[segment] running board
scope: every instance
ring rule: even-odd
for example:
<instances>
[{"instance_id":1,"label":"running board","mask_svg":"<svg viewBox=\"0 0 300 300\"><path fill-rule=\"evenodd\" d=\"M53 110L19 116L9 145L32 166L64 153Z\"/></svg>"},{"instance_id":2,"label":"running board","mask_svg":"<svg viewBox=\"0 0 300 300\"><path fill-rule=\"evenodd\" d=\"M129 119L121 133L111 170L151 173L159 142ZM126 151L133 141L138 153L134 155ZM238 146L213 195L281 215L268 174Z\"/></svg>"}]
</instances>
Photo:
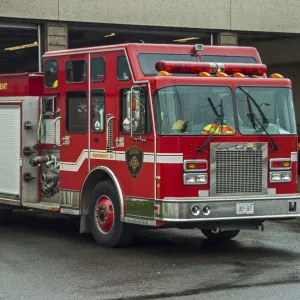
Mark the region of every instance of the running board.
<instances>
[{"instance_id":1,"label":"running board","mask_svg":"<svg viewBox=\"0 0 300 300\"><path fill-rule=\"evenodd\" d=\"M23 203L22 206L25 207L33 209L44 210L51 212L58 212L63 214L74 215L80 215L80 213L79 208L63 207L62 208L59 204L47 203Z\"/></svg>"}]
</instances>

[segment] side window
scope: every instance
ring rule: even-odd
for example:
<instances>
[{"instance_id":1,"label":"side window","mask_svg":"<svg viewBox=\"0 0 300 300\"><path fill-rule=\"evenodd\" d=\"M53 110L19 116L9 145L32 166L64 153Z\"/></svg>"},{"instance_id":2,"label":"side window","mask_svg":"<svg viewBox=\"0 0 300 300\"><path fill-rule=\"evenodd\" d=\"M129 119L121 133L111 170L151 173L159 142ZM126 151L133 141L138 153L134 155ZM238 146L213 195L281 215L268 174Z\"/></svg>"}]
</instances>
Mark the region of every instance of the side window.
<instances>
[{"instance_id":1,"label":"side window","mask_svg":"<svg viewBox=\"0 0 300 300\"><path fill-rule=\"evenodd\" d=\"M146 135L150 134L151 131L150 112L148 105L148 101L147 92L146 88L142 88L140 92L140 119L138 123L137 129L132 133L137 134L142 134ZM124 121L127 117L127 101L126 97L127 91L130 91L130 89L122 89L120 92L120 113L121 115L119 119L123 121L119 123L121 127L120 130L122 134L130 134L130 130L127 129L129 128L124 128L123 123Z\"/></svg>"},{"instance_id":2,"label":"side window","mask_svg":"<svg viewBox=\"0 0 300 300\"><path fill-rule=\"evenodd\" d=\"M92 91L91 100L91 128L92 132L96 132L100 133L104 132L105 120L105 97L104 90L100 89L98 90L94 90Z\"/></svg>"},{"instance_id":3,"label":"side window","mask_svg":"<svg viewBox=\"0 0 300 300\"><path fill-rule=\"evenodd\" d=\"M66 93L66 129L68 133L74 133L81 134L86 133L87 129L87 96L86 92L82 91L71 91Z\"/></svg>"},{"instance_id":4,"label":"side window","mask_svg":"<svg viewBox=\"0 0 300 300\"><path fill-rule=\"evenodd\" d=\"M69 83L82 83L86 82L86 61L84 60L71 60L73 61L68 61L66 64L66 82Z\"/></svg>"},{"instance_id":5,"label":"side window","mask_svg":"<svg viewBox=\"0 0 300 300\"><path fill-rule=\"evenodd\" d=\"M119 81L126 81L131 80L131 75L129 66L127 60L125 56L119 56L117 60L117 77Z\"/></svg>"},{"instance_id":6,"label":"side window","mask_svg":"<svg viewBox=\"0 0 300 300\"><path fill-rule=\"evenodd\" d=\"M45 86L48 88L57 88L58 86L58 62L55 60L47 60L45 63Z\"/></svg>"},{"instance_id":7,"label":"side window","mask_svg":"<svg viewBox=\"0 0 300 300\"><path fill-rule=\"evenodd\" d=\"M104 58L93 58L91 64L91 71L92 81L95 82L103 82L105 79L105 62Z\"/></svg>"}]
</instances>

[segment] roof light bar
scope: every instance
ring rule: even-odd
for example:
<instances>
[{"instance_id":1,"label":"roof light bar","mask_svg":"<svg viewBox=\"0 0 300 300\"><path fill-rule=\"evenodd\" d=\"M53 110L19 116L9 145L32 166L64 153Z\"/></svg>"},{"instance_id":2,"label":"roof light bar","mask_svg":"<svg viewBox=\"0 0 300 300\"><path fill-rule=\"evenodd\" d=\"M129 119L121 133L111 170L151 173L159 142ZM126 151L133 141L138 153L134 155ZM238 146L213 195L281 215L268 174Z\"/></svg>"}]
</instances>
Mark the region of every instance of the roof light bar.
<instances>
[{"instance_id":1,"label":"roof light bar","mask_svg":"<svg viewBox=\"0 0 300 300\"><path fill-rule=\"evenodd\" d=\"M155 67L158 72L162 71L166 71L170 73L181 73L194 74L198 74L202 72L215 73L219 70L217 64L213 63L204 63L186 62L164 61L160 61L156 63Z\"/></svg>"},{"instance_id":2,"label":"roof light bar","mask_svg":"<svg viewBox=\"0 0 300 300\"><path fill-rule=\"evenodd\" d=\"M240 64L234 63L213 63L191 62L187 62L165 61L158 61L155 66L155 67L158 72L162 71L166 71L170 73L194 74L198 74L202 72L206 72L208 73L215 74L221 72L225 73L229 75L232 75L236 73L241 73L245 75L256 75L260 76L265 74L267 71L267 66L263 64L252 64L238 63Z\"/></svg>"}]
</instances>

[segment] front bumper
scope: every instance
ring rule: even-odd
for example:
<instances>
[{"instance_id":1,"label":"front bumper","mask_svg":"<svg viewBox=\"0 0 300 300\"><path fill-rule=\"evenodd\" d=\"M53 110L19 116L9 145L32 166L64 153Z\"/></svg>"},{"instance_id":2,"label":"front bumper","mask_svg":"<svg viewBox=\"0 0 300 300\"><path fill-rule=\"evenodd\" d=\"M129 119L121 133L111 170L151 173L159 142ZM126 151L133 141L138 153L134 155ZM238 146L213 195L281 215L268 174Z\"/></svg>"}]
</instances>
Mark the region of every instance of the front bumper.
<instances>
[{"instance_id":1,"label":"front bumper","mask_svg":"<svg viewBox=\"0 0 300 300\"><path fill-rule=\"evenodd\" d=\"M291 218L300 217L300 194L279 194L277 195L264 195L246 196L214 197L184 198L166 198L160 201L156 201L156 206L159 208L156 215L156 219L167 222L187 222L210 221L235 220L256 219L261 219L265 220L272 219ZM242 204L247 204L252 207L250 211L237 213L237 207ZM192 214L192 209L196 204L200 209L201 213L196 216ZM210 213L206 216L202 210L207 205L210 209Z\"/></svg>"}]
</instances>

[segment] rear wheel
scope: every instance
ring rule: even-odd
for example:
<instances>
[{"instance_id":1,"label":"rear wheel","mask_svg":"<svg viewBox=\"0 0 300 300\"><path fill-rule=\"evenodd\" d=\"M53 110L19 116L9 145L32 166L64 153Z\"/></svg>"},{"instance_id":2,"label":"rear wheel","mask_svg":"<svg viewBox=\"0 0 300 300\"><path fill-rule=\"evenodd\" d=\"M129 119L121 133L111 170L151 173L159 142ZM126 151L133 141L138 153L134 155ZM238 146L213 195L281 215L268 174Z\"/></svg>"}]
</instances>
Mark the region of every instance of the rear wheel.
<instances>
[{"instance_id":1,"label":"rear wheel","mask_svg":"<svg viewBox=\"0 0 300 300\"><path fill-rule=\"evenodd\" d=\"M114 185L111 181L107 180L99 183L94 188L89 209L89 218L91 231L94 238L98 244L110 247L125 247L130 241L132 236L131 225L124 223L120 220L121 212L119 197L116 189Z\"/></svg>"},{"instance_id":2,"label":"rear wheel","mask_svg":"<svg viewBox=\"0 0 300 300\"><path fill-rule=\"evenodd\" d=\"M207 237L209 241L211 241L215 243L221 243L225 242L234 238L239 234L240 230L219 231L215 233L211 230L201 230L204 235L205 236Z\"/></svg>"},{"instance_id":3,"label":"rear wheel","mask_svg":"<svg viewBox=\"0 0 300 300\"><path fill-rule=\"evenodd\" d=\"M11 209L0 209L0 224L4 224L8 222L12 219L13 210Z\"/></svg>"}]
</instances>

